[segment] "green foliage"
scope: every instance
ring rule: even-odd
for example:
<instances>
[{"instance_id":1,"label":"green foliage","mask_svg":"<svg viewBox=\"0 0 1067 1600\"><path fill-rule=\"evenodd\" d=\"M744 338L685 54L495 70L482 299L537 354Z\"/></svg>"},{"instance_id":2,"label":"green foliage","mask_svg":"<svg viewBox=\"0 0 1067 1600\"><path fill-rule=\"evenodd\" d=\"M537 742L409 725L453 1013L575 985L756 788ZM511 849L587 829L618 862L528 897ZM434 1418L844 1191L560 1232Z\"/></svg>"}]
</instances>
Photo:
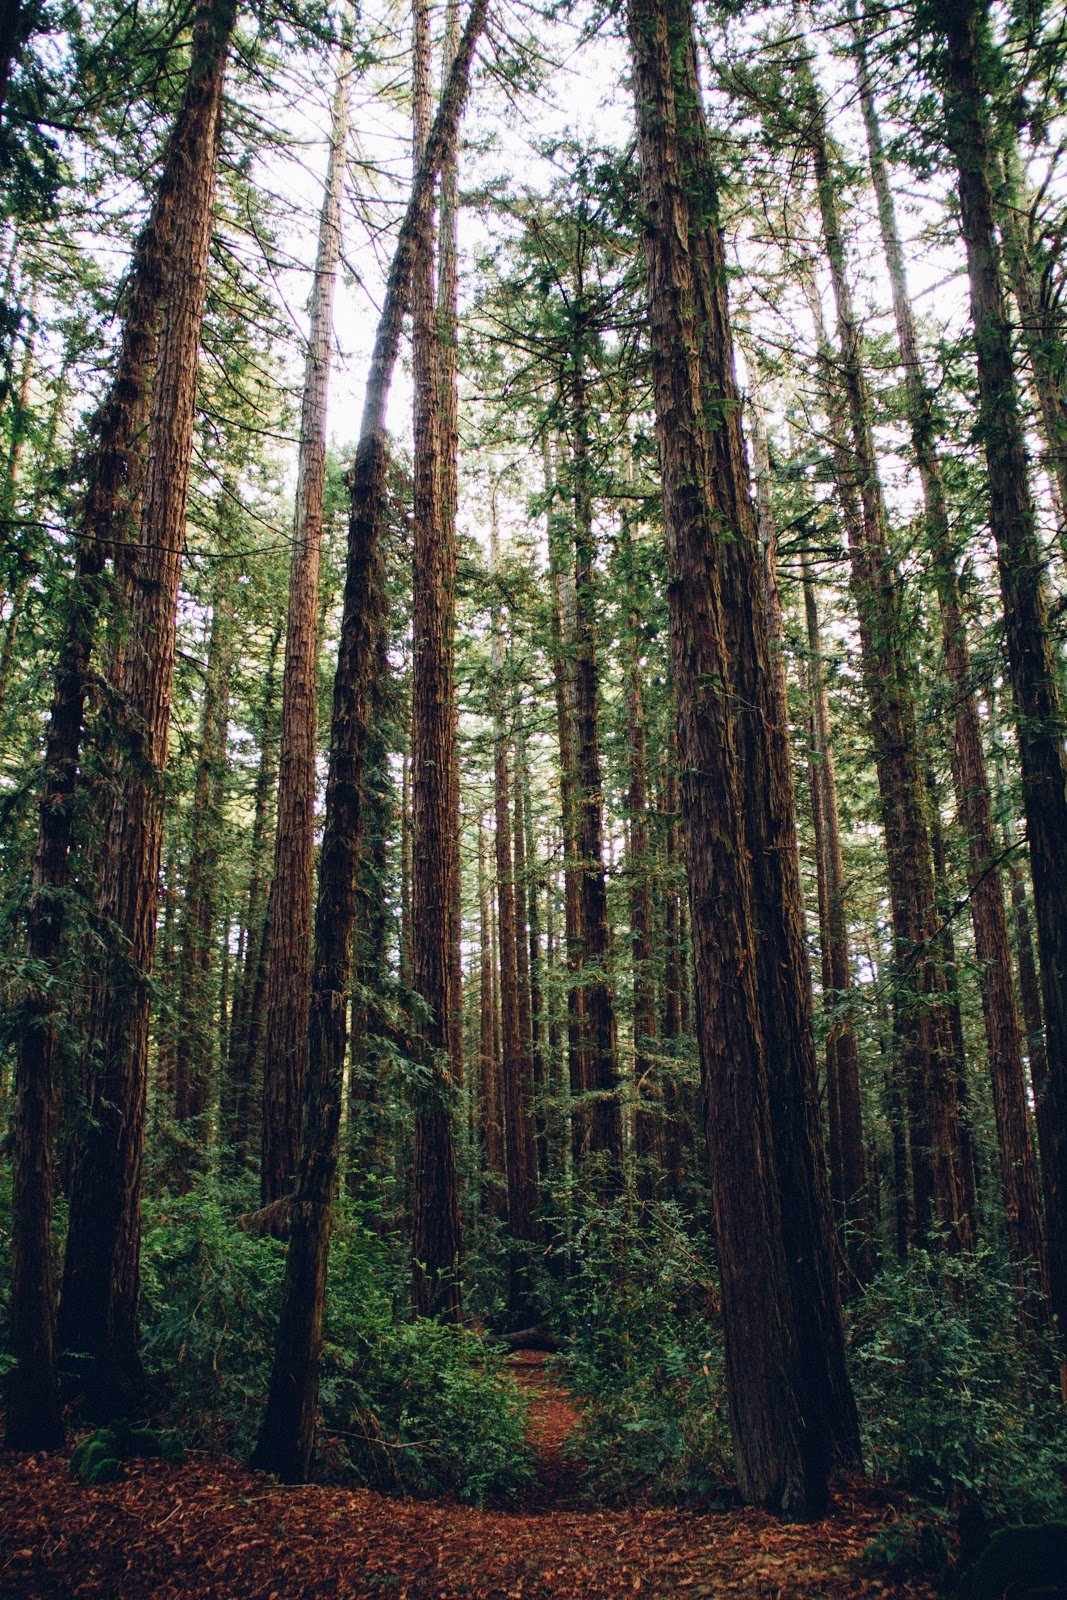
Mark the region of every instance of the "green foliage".
<instances>
[{"instance_id":1,"label":"green foliage","mask_svg":"<svg viewBox=\"0 0 1067 1600\"><path fill-rule=\"evenodd\" d=\"M1067 1507L1067 1421L1054 1379L1056 1355L1035 1333L1027 1342L1020 1335L1015 1290L1008 1272L990 1252L981 1250L966 1258L913 1251L906 1266L883 1272L851 1312L851 1369L864 1428L867 1460L872 1474L892 1479L945 1505L977 1504L991 1520L1061 1517Z\"/></svg>"},{"instance_id":2,"label":"green foliage","mask_svg":"<svg viewBox=\"0 0 1067 1600\"><path fill-rule=\"evenodd\" d=\"M143 1359L149 1376L161 1383L173 1421L197 1444L250 1449L266 1389L275 1311L279 1301L285 1247L273 1239L255 1239L235 1227L220 1195L204 1184L181 1198L168 1197L152 1207L146 1220L142 1258Z\"/></svg>"},{"instance_id":3,"label":"green foliage","mask_svg":"<svg viewBox=\"0 0 1067 1600\"><path fill-rule=\"evenodd\" d=\"M678 1207L666 1201L637 1207L622 1201L608 1208L592 1205L576 1227L572 1252L573 1273L561 1305L561 1321L570 1333L567 1361L568 1383L580 1402L580 1422L571 1449L586 1462L589 1486L598 1497L613 1501L651 1495L667 1501L722 1498L731 1470L731 1447L725 1395L721 1330L717 1323L718 1299L707 1241L693 1237Z\"/></svg>"},{"instance_id":4,"label":"green foliage","mask_svg":"<svg viewBox=\"0 0 1067 1600\"><path fill-rule=\"evenodd\" d=\"M397 1321L394 1273L383 1243L347 1210L336 1226L332 1247L321 1387L325 1469L330 1476L418 1494L451 1493L475 1503L508 1498L531 1476L523 1397L503 1371L500 1355L477 1335L424 1320L413 1324ZM166 1201L147 1221L144 1245L144 1360L150 1376L158 1385L172 1421L192 1443L247 1451L253 1444L266 1391L285 1251L277 1240L251 1237L235 1225L223 1195L206 1183L187 1196Z\"/></svg>"},{"instance_id":5,"label":"green foliage","mask_svg":"<svg viewBox=\"0 0 1067 1600\"><path fill-rule=\"evenodd\" d=\"M124 1475L124 1462L131 1459L164 1459L179 1466L184 1461L184 1447L176 1435L156 1431L121 1420L98 1430L80 1443L72 1454L70 1464L73 1471L86 1485L100 1485L116 1481Z\"/></svg>"},{"instance_id":6,"label":"green foliage","mask_svg":"<svg viewBox=\"0 0 1067 1600\"><path fill-rule=\"evenodd\" d=\"M863 1565L873 1572L886 1573L898 1579L925 1577L944 1583L951 1571L951 1548L944 1529L927 1516L902 1516L886 1524L868 1544L863 1553Z\"/></svg>"}]
</instances>

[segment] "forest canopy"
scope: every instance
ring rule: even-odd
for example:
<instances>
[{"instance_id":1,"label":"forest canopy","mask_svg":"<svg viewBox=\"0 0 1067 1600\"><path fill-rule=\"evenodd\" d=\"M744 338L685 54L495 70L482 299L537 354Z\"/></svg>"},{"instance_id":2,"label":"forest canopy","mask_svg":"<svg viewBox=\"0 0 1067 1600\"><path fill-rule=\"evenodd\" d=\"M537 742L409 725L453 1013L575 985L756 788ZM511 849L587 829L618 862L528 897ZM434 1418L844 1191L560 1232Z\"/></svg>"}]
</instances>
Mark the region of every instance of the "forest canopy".
<instances>
[{"instance_id":1,"label":"forest canopy","mask_svg":"<svg viewBox=\"0 0 1067 1600\"><path fill-rule=\"evenodd\" d=\"M830 1519L850 1553L828 1577L789 1544L790 1594L855 1594L861 1570L914 1586L1062 1580L1067 1482L1067 41L1062 7L987 0L625 0L412 0L410 7L315 0L8 0L0 12L0 1364L15 1540L48 1483L142 1494L200 1466L359 1489L368 1527L393 1497L446 1497L550 1518L562 1509L684 1504L711 1515ZM11 1593L65 1593L80 1556L60 1540ZM609 1575L544 1579L544 1594L631 1592L627 1554ZM494 1593L476 1534L468 1575L411 1593ZM69 1501L86 1550L101 1534L94 1499Z\"/></svg>"}]
</instances>

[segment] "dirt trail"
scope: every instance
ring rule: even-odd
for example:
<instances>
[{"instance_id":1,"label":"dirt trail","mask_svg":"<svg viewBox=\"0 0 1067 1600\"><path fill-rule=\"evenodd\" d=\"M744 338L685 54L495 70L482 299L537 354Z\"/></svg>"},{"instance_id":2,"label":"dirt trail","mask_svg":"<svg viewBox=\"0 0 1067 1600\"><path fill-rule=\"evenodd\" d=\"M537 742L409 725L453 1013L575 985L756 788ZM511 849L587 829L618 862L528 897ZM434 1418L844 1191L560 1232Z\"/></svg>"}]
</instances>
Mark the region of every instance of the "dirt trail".
<instances>
[{"instance_id":1,"label":"dirt trail","mask_svg":"<svg viewBox=\"0 0 1067 1600\"><path fill-rule=\"evenodd\" d=\"M509 1361L512 1374L526 1393L530 1407L529 1437L536 1456L537 1482L523 1497L522 1510L533 1512L572 1509L580 1502L581 1464L566 1454L566 1447L577 1425L578 1416L571 1398L546 1369L546 1358L541 1352L517 1352Z\"/></svg>"},{"instance_id":2,"label":"dirt trail","mask_svg":"<svg viewBox=\"0 0 1067 1600\"><path fill-rule=\"evenodd\" d=\"M934 1590L921 1584L893 1584L865 1573L859 1559L870 1538L899 1512L889 1500L861 1484L844 1484L837 1494L834 1514L810 1526L784 1526L763 1513L741 1510L703 1515L676 1510L576 1509L580 1474L563 1450L577 1418L573 1405L535 1355L515 1359L516 1376L532 1396L532 1437L539 1462L539 1480L516 1511L482 1511L444 1501L398 1501L370 1491L318 1487L284 1488L222 1456L194 1455L180 1468L161 1462L133 1462L123 1482L91 1489L76 1481L63 1456L0 1456L0 1597L4 1600L388 1600L621 1600L625 1597L686 1600L854 1600L861 1596L893 1596L897 1600L933 1600Z\"/></svg>"}]
</instances>

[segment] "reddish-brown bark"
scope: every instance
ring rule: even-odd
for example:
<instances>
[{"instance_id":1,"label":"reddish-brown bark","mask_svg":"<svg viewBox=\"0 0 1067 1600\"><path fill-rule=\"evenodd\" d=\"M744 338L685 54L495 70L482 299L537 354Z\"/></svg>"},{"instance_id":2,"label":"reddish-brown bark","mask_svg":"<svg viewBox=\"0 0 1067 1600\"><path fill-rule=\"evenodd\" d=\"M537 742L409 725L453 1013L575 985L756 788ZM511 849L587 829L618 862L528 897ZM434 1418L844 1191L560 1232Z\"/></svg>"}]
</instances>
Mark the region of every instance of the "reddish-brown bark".
<instances>
[{"instance_id":1,"label":"reddish-brown bark","mask_svg":"<svg viewBox=\"0 0 1067 1600\"><path fill-rule=\"evenodd\" d=\"M183 552L200 338L206 290L224 75L236 6L225 2L199 12L190 78L174 149L175 210L157 355L139 534L128 563L129 617L115 704L120 725L114 747L121 753L102 856L101 913L115 940L93 982L87 1034L92 1041L88 1129L75 1163L59 1320L60 1342L94 1357L92 1380L104 1405L121 1404L130 1381L139 1378L138 1325L141 1176L145 1120L150 981L154 953L163 814L163 789L175 648L176 604Z\"/></svg>"}]
</instances>

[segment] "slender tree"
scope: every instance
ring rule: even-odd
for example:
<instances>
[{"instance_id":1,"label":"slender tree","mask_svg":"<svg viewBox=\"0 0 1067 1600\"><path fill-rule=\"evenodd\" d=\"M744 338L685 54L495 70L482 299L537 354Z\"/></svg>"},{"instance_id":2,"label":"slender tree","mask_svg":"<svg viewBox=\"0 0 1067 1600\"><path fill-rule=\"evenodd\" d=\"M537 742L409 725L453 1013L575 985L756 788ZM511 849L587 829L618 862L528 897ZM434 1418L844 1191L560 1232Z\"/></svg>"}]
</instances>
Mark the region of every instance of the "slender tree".
<instances>
[{"instance_id":1,"label":"slender tree","mask_svg":"<svg viewBox=\"0 0 1067 1600\"><path fill-rule=\"evenodd\" d=\"M940 608L945 665L954 690L953 778L968 851L968 882L999 1147L1002 1188L1012 1254L1018 1268L1032 1262L1040 1284L1045 1275L1045 1256L1035 1170L1025 1102L1021 1029L1015 1000L1003 887L998 867L988 780L942 470L937 450L933 401L922 365L876 103L870 79L864 26L853 20L857 74L882 237L889 272L913 449L922 482L926 526Z\"/></svg>"},{"instance_id":2,"label":"slender tree","mask_svg":"<svg viewBox=\"0 0 1067 1600\"><path fill-rule=\"evenodd\" d=\"M486 0L473 0L413 187L391 266L369 374L353 480L342 628L334 690L325 819L316 914L308 1068L298 1176L267 1405L254 1457L256 1464L290 1481L306 1478L314 1444L329 1245L336 1176L351 963L350 944L356 909L356 871L360 851L363 769L382 602L381 537L386 501L388 448L384 414L404 316L408 308L419 236L431 207L435 180L455 139L468 88L471 63L485 20Z\"/></svg>"},{"instance_id":3,"label":"slender tree","mask_svg":"<svg viewBox=\"0 0 1067 1600\"><path fill-rule=\"evenodd\" d=\"M260 1173L261 1201L264 1206L289 1194L296 1171L303 1083L307 1055L313 898L319 583L325 482L326 420L334 291L341 246L341 209L345 180L351 68L351 55L345 34L339 55L332 110L330 142L312 287L301 415L298 473L285 654L273 884L274 905L285 912L271 917L267 932L267 987Z\"/></svg>"},{"instance_id":4,"label":"slender tree","mask_svg":"<svg viewBox=\"0 0 1067 1600\"><path fill-rule=\"evenodd\" d=\"M53 1361L53 1295L50 1266L52 1149L57 1053L57 980L67 915L65 892L75 824L75 793L94 638L102 594L101 577L108 555L133 537L140 505L143 440L156 357L158 316L177 249L180 188L218 89L215 79L220 38L205 5L194 23L194 52L184 93L164 152L161 175L149 217L136 244L123 295L123 333L107 397L91 420L73 572L46 737L27 942L28 954L38 973L19 1018L14 1138L12 1332L16 1363L6 1421L7 1442L20 1447L56 1443L60 1436Z\"/></svg>"},{"instance_id":5,"label":"slender tree","mask_svg":"<svg viewBox=\"0 0 1067 1600\"><path fill-rule=\"evenodd\" d=\"M962 233L966 251L979 384L979 429L987 461L991 525L996 543L1034 895L1045 1019L1048 1074L1044 1093L1048 1141L1041 1153L1046 1172L1048 1262L1053 1306L1062 1339L1067 1339L1067 723L1050 637L1042 551L1038 537L992 201L985 84L989 61L988 8L977 0L952 0L937 14L921 13L927 27L942 43L938 65L944 100L946 141L956 164Z\"/></svg>"},{"instance_id":6,"label":"slender tree","mask_svg":"<svg viewBox=\"0 0 1067 1600\"><path fill-rule=\"evenodd\" d=\"M447 536L442 515L442 398L438 320L434 289L434 215L430 209L419 238L412 288L414 400L414 457L411 824L412 874L412 985L427 1006L426 1043L443 1064L420 1093L415 1120L413 1216L413 1304L420 1315L443 1314L455 1321L460 1313L460 1237L452 1086L459 1082L450 1055L455 1036L451 1013L454 990L455 896L458 890L453 816L456 724L453 687L455 560L454 525ZM414 11L414 155L416 170L424 153L432 112L430 11L428 0L416 0Z\"/></svg>"},{"instance_id":7,"label":"slender tree","mask_svg":"<svg viewBox=\"0 0 1067 1600\"><path fill-rule=\"evenodd\" d=\"M804 112L804 138L812 158L825 253L830 272L836 315L837 348L831 353L823 346L826 383L839 382L846 418L834 418L839 403L831 392L827 404L839 443L837 469L849 547L851 588L860 624L863 679L870 710L888 867L898 973L895 1002L908 1079L916 1226L925 1237L931 1218L946 1231L953 1246L969 1242L971 1222L966 1209L952 1045L944 972L936 957L937 912L910 667L904 645L899 591L889 544L888 520L875 451L871 406L841 226L837 173L823 105L807 53L800 54L795 67L799 103Z\"/></svg>"}]
</instances>

